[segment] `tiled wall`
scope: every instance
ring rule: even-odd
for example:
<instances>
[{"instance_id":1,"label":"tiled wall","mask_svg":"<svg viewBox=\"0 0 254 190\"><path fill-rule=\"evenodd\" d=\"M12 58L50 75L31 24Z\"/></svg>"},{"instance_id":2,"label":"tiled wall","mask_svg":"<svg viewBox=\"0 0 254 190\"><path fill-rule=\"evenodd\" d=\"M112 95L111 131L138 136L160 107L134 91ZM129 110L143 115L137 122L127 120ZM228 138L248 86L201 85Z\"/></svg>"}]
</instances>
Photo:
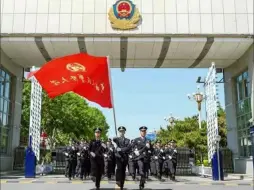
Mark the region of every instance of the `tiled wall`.
<instances>
[{"instance_id":1,"label":"tiled wall","mask_svg":"<svg viewBox=\"0 0 254 190\"><path fill-rule=\"evenodd\" d=\"M136 30L128 31L124 31L124 33L168 33L172 34L176 33L215 34L253 34L253 0L133 0L133 3L137 5L141 13L143 22ZM107 14L109 9L117 0L1 0L1 32L4 33L90 33L121 33L122 31L113 30L110 25Z\"/></svg>"}]
</instances>

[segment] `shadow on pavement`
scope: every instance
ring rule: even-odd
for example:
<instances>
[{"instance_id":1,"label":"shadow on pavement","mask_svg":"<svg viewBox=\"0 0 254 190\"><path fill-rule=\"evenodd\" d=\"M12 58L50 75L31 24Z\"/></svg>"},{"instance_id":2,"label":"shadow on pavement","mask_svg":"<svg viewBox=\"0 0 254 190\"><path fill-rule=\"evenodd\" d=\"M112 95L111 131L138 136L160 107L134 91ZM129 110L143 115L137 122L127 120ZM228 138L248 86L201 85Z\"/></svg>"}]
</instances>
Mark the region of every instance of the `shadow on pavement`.
<instances>
[{"instance_id":1,"label":"shadow on pavement","mask_svg":"<svg viewBox=\"0 0 254 190\"><path fill-rule=\"evenodd\" d=\"M169 188L163 189L165 188L161 189L156 189L152 188L154 189L149 188L145 188L142 190L174 190L172 189L167 189ZM100 190L114 190L118 188L116 188L100 188ZM125 188L122 190L139 190L139 189ZM93 189L89 189L92 190L96 190L94 187Z\"/></svg>"},{"instance_id":2,"label":"shadow on pavement","mask_svg":"<svg viewBox=\"0 0 254 190\"><path fill-rule=\"evenodd\" d=\"M25 178L23 176L0 176L0 179L18 179Z\"/></svg>"}]
</instances>

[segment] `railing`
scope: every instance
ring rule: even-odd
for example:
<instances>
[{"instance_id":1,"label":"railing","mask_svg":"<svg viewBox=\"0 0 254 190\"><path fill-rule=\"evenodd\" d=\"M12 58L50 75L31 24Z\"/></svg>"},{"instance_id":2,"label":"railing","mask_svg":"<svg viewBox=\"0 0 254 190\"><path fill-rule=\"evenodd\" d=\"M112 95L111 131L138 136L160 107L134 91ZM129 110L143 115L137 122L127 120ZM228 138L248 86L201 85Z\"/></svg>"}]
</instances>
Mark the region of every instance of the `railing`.
<instances>
[{"instance_id":1,"label":"railing","mask_svg":"<svg viewBox=\"0 0 254 190\"><path fill-rule=\"evenodd\" d=\"M178 155L177 160L178 160L177 165L177 175L182 175L180 176L189 175L196 175L194 174L200 175L203 171L206 173L211 173L209 169L209 167L204 167L203 169L197 166L195 166L195 156L196 152L195 151L188 148L177 148ZM59 174L64 174L65 168L65 163L66 165L65 158L63 151L64 147L57 147L52 153L52 164L54 172L54 173ZM234 172L233 163L233 156L232 152L228 149L221 149L223 157L223 166L224 172L228 173L232 173ZM16 170L20 170L24 169L25 147L18 147L15 149L14 160L14 165L13 169ZM45 151L42 148L41 152Z\"/></svg>"}]
</instances>

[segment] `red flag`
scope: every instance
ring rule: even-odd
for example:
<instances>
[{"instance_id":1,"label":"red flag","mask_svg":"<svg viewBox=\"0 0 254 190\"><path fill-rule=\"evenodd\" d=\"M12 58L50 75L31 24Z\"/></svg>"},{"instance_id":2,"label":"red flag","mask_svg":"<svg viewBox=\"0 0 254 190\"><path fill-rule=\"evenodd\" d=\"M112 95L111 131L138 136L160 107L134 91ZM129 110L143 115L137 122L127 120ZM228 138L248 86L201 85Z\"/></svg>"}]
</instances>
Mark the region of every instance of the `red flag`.
<instances>
[{"instance_id":1,"label":"red flag","mask_svg":"<svg viewBox=\"0 0 254 190\"><path fill-rule=\"evenodd\" d=\"M112 108L111 90L110 81L109 69L108 64L107 57L98 57L92 56L84 53L80 53L55 59L45 64L41 69L37 71L34 75L42 87L47 93L50 98L53 98L62 94L72 91L89 100L93 102L97 103L103 107Z\"/></svg>"}]
</instances>

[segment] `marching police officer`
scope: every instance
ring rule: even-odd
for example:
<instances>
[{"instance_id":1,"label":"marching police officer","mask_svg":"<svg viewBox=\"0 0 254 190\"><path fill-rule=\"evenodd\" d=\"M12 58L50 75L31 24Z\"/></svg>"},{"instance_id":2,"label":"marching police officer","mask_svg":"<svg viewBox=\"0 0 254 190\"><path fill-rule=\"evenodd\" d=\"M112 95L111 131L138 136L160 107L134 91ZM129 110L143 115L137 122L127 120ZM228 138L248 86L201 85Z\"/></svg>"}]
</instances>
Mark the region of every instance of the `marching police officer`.
<instances>
[{"instance_id":1,"label":"marching police officer","mask_svg":"<svg viewBox=\"0 0 254 190\"><path fill-rule=\"evenodd\" d=\"M161 145L161 142L159 141L156 142L156 147L154 151L154 156L156 168L156 171L158 179L161 180L162 174L163 165L165 158L165 153Z\"/></svg>"},{"instance_id":2,"label":"marching police officer","mask_svg":"<svg viewBox=\"0 0 254 190\"><path fill-rule=\"evenodd\" d=\"M144 166L145 176L147 180L149 179L148 176L149 176L149 172L151 168L150 167L151 158L153 153L153 150L152 145L150 140L149 139L147 143L149 144L150 148L144 156Z\"/></svg>"},{"instance_id":3,"label":"marching police officer","mask_svg":"<svg viewBox=\"0 0 254 190\"><path fill-rule=\"evenodd\" d=\"M116 173L116 183L122 190L124 185L126 174L126 168L128 164L128 153L130 152L131 148L130 139L126 138L125 137L126 128L124 126L120 126L118 129L120 136L121 137L114 137L113 140L115 143L117 147L116 148L115 159L116 157L116 168L117 166Z\"/></svg>"},{"instance_id":4,"label":"marching police officer","mask_svg":"<svg viewBox=\"0 0 254 190\"><path fill-rule=\"evenodd\" d=\"M82 180L87 177L88 170L87 172L88 168L89 170L87 163L88 160L90 163L89 157L88 146L83 141L80 146L79 152L77 153L78 157L79 167L78 173L80 177L81 181Z\"/></svg>"},{"instance_id":5,"label":"marching police officer","mask_svg":"<svg viewBox=\"0 0 254 190\"><path fill-rule=\"evenodd\" d=\"M169 141L167 148L165 150L166 159L164 163L165 171L165 172L168 177L168 174L171 180L175 180L176 167L177 163L177 151L173 145L175 145L175 141L174 140L170 140L172 141Z\"/></svg>"},{"instance_id":6,"label":"marching police officer","mask_svg":"<svg viewBox=\"0 0 254 190\"><path fill-rule=\"evenodd\" d=\"M170 166L170 170L171 178L174 182L175 180L176 171L177 165L177 153L176 146L176 142L175 140L171 140L170 143L170 155L169 159L171 160L172 165Z\"/></svg>"},{"instance_id":7,"label":"marching police officer","mask_svg":"<svg viewBox=\"0 0 254 190\"><path fill-rule=\"evenodd\" d=\"M63 153L65 156L65 177L68 177L69 165L69 154L68 156L69 148L70 150L72 146L72 142L70 139L69 144L69 145L65 147L64 151L63 149Z\"/></svg>"},{"instance_id":8,"label":"marching police officer","mask_svg":"<svg viewBox=\"0 0 254 190\"><path fill-rule=\"evenodd\" d=\"M67 164L66 168L68 168L68 175L69 181L70 179L75 177L75 172L77 160L77 150L75 146L75 143L73 142L71 147L68 147L66 151L64 153L66 158Z\"/></svg>"},{"instance_id":9,"label":"marching police officer","mask_svg":"<svg viewBox=\"0 0 254 190\"><path fill-rule=\"evenodd\" d=\"M139 128L140 132L140 137L139 137L135 139L134 138L133 145L135 149L134 152L136 157L135 160L137 160L138 167L139 169L139 173L141 177L140 180L139 188L142 189L144 188L145 181L146 175L145 177L144 159L147 154L148 154L148 150L150 150L151 149L149 141L146 137L147 127L145 126L143 126Z\"/></svg>"},{"instance_id":10,"label":"marching police officer","mask_svg":"<svg viewBox=\"0 0 254 190\"><path fill-rule=\"evenodd\" d=\"M137 161L133 158L135 158L134 148L133 144L134 140L131 140L131 147L132 147L130 152L129 154L128 169L129 173L132 177L133 180L135 180L136 175Z\"/></svg>"},{"instance_id":11,"label":"marching police officer","mask_svg":"<svg viewBox=\"0 0 254 190\"><path fill-rule=\"evenodd\" d=\"M110 180L112 175L114 172L113 162L115 158L114 153L115 149L114 151L114 145L113 145L111 140L109 137L107 144L107 149L105 155L104 153L105 169L105 173L107 176L108 180Z\"/></svg>"},{"instance_id":12,"label":"marching police officer","mask_svg":"<svg viewBox=\"0 0 254 190\"><path fill-rule=\"evenodd\" d=\"M91 178L95 183L96 189L99 190L100 188L100 183L102 175L104 172L104 155L106 151L106 147L107 148L105 144L101 142L101 134L102 130L100 128L96 128L95 130L94 128L95 135L95 139L90 142L89 147L88 149L90 153L91 169Z\"/></svg>"}]
</instances>

